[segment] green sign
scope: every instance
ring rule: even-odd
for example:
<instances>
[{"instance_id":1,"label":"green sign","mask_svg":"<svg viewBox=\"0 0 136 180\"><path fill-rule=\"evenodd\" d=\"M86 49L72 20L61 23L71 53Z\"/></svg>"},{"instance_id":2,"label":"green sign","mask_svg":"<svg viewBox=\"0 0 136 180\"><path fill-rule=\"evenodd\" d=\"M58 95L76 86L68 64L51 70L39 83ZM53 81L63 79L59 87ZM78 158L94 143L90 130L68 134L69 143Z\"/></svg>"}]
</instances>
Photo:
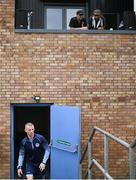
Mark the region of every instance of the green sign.
<instances>
[{"instance_id":1,"label":"green sign","mask_svg":"<svg viewBox=\"0 0 136 180\"><path fill-rule=\"evenodd\" d=\"M63 140L57 140L57 143L62 144L67 146L71 146L71 143Z\"/></svg>"}]
</instances>

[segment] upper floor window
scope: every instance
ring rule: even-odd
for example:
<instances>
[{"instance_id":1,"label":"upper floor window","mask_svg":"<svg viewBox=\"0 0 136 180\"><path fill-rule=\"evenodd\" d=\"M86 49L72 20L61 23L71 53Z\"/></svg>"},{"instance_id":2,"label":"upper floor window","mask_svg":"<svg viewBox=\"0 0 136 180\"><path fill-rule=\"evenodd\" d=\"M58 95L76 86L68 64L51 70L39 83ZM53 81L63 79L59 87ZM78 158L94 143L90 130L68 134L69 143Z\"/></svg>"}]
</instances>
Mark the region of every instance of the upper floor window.
<instances>
[{"instance_id":1,"label":"upper floor window","mask_svg":"<svg viewBox=\"0 0 136 180\"><path fill-rule=\"evenodd\" d=\"M44 25L45 23L45 29L50 30L66 30L70 29L69 25L70 19L76 15L76 13L79 9L81 10L85 9L82 7L78 7L64 6L60 6L58 7L54 6L50 7L46 6L45 8L44 21L45 19Z\"/></svg>"},{"instance_id":2,"label":"upper floor window","mask_svg":"<svg viewBox=\"0 0 136 180\"><path fill-rule=\"evenodd\" d=\"M122 30L122 29L129 30L133 29L134 31L136 28L136 17L135 13L136 5L136 1L134 4L134 0L110 0L106 1L100 0L69 0L71 1L65 0L16 0L15 7L16 16L15 23L15 28L18 29L43 29L48 31L52 31L70 30L69 25L70 19L76 15L77 10L83 10L84 12L85 17L88 23L89 16L90 17L95 9L100 9L103 13L103 15L105 19L105 29L108 30L110 29L115 30L119 29Z\"/></svg>"}]
</instances>

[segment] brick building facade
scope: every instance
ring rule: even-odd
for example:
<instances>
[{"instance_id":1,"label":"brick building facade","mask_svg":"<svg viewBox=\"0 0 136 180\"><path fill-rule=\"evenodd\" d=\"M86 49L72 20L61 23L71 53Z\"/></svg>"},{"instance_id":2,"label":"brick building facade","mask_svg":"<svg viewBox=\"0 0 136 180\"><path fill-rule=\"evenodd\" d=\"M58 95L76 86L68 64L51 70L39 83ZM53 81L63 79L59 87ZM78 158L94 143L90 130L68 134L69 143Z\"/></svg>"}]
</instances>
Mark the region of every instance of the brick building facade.
<instances>
[{"instance_id":1,"label":"brick building facade","mask_svg":"<svg viewBox=\"0 0 136 180\"><path fill-rule=\"evenodd\" d=\"M41 102L44 103L48 102L58 104L80 106L81 110L81 142L83 151L93 126L97 126L121 138L129 143L134 139L136 132L136 35L128 34L75 34L61 33L57 34L49 33L16 33L14 27L14 0L0 0L0 7L0 88L0 172L0 178L10 178L10 159L11 155L10 140L11 112L10 107L12 103L33 103L31 96L37 94L42 97ZM118 147L111 143L110 154L110 159L111 163L110 168L111 174L115 177L128 177L127 160L126 151L123 151L122 147ZM103 161L101 157L103 147L101 139L98 139L99 145L98 150L94 145L95 154L97 158ZM118 168L114 167L116 163Z\"/></svg>"}]
</instances>

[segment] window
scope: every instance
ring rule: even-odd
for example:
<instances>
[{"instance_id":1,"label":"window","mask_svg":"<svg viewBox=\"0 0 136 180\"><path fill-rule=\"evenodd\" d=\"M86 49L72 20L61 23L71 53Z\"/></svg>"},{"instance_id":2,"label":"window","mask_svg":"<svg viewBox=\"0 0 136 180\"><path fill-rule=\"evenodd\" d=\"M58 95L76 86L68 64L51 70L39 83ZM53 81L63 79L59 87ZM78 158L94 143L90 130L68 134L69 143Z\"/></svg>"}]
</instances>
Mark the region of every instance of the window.
<instances>
[{"instance_id":1,"label":"window","mask_svg":"<svg viewBox=\"0 0 136 180\"><path fill-rule=\"evenodd\" d=\"M15 18L16 16L15 23L15 28L18 29L41 29L45 31L54 31L69 30L69 22L71 18L72 17L76 16L76 11L82 9L85 13L86 19L88 20L94 9L101 9L106 20L106 30L112 29L115 30L123 30L121 29L130 30L136 30L136 0L106 0L108 1L100 0L47 0L16 0L15 7Z\"/></svg>"},{"instance_id":2,"label":"window","mask_svg":"<svg viewBox=\"0 0 136 180\"><path fill-rule=\"evenodd\" d=\"M104 28L109 29L118 29L120 22L119 17L120 19L119 14L120 13L105 13L103 14L106 20L106 27Z\"/></svg>"},{"instance_id":3,"label":"window","mask_svg":"<svg viewBox=\"0 0 136 180\"><path fill-rule=\"evenodd\" d=\"M63 19L62 9L58 8L47 8L46 11L46 16L45 14L46 22L46 26L45 26L47 30L62 30L63 24L63 22L62 17Z\"/></svg>"},{"instance_id":4,"label":"window","mask_svg":"<svg viewBox=\"0 0 136 180\"><path fill-rule=\"evenodd\" d=\"M85 8L81 7L74 7L72 8L68 6L69 7L65 6L58 6L60 7L53 6L49 6L51 7L46 6L45 9L45 17L44 15L45 23L45 29L50 30L68 30L69 28L69 23L70 19L76 15L77 10L82 10Z\"/></svg>"},{"instance_id":5,"label":"window","mask_svg":"<svg viewBox=\"0 0 136 180\"><path fill-rule=\"evenodd\" d=\"M80 6L79 8L75 8L71 9L69 7L66 11L66 17L67 29L70 29L69 25L70 19L76 15L77 10L81 10L85 11L83 7L81 8Z\"/></svg>"}]
</instances>

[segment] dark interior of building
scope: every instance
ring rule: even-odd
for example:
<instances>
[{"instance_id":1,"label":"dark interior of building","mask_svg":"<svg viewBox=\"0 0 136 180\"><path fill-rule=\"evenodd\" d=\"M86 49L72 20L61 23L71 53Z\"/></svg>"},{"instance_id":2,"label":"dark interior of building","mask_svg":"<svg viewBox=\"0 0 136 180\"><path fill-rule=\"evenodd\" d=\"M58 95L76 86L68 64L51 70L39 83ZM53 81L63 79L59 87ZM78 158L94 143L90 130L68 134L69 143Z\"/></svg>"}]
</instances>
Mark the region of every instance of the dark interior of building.
<instances>
[{"instance_id":1,"label":"dark interior of building","mask_svg":"<svg viewBox=\"0 0 136 180\"><path fill-rule=\"evenodd\" d=\"M40 1L30 0L16 0L16 28L22 28L26 29L27 27L27 16L28 12L33 12L33 16L31 18L32 21L31 26L32 29L37 29L44 28L44 8L47 4L52 6L55 5L62 6L66 5L71 6L77 6L81 5L85 7L86 15L88 18L95 8L96 9L101 9L106 20L106 29L110 29L110 28L114 29L118 29L119 25L122 20L124 21L124 29L128 30L129 29L135 29L136 25L135 14L133 8L134 10L134 1L132 0L87 0L89 1L81 0L73 0L69 2L70 1L54 0L50 1L38 0Z\"/></svg>"},{"instance_id":2,"label":"dark interior of building","mask_svg":"<svg viewBox=\"0 0 136 180\"><path fill-rule=\"evenodd\" d=\"M49 5L53 7L60 6L66 6L70 7L75 6L79 7L80 6L84 7L85 11L86 17L87 18L91 15L94 9L101 9L106 20L106 28L107 30L111 28L117 30L115 29L119 29L120 22L123 21L124 23L124 28L125 30L136 29L136 21L134 9L134 0L74 0L70 1L56 0L50 0L52 1L46 0L16 0L16 8L15 6L16 12L16 21L15 25L16 29L27 29L28 24L27 19L29 11L31 15L31 23L30 28L33 29L44 29L45 27L45 19L44 21L45 15L45 5Z\"/></svg>"},{"instance_id":3,"label":"dark interior of building","mask_svg":"<svg viewBox=\"0 0 136 180\"><path fill-rule=\"evenodd\" d=\"M47 139L48 143L50 142L50 107L48 106L44 107L40 107L36 106L37 107L29 106L20 106L18 107L14 107L14 168L15 180L17 177L17 172L16 174L18 157L19 150L19 146L20 142L25 136L26 135L24 131L24 127L25 123L30 122L34 124L35 126L35 132L41 134ZM50 167L50 163L48 159L47 168L48 169L46 169L48 173L47 172L48 179L49 177Z\"/></svg>"}]
</instances>

